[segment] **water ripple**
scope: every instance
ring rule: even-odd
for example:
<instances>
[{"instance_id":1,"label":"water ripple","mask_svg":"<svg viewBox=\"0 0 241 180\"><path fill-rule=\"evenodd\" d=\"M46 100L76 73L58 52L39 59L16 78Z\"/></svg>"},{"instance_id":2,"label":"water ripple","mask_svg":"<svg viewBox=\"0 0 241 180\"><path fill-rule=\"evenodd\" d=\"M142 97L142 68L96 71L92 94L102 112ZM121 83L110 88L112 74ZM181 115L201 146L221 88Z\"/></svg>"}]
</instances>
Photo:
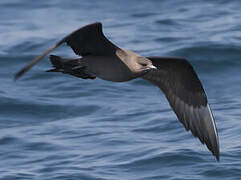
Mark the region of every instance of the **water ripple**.
<instances>
[{"instance_id":1,"label":"water ripple","mask_svg":"<svg viewBox=\"0 0 241 180\"><path fill-rule=\"evenodd\" d=\"M142 0L124 1L120 3L113 1L77 1L69 2L61 0L31 2L26 0L18 1L1 0L0 5L1 14L0 29L0 115L0 173L0 179L89 179L93 180L102 179L108 180L119 179L138 180L157 179L240 179L241 174L240 163L241 152L240 139L241 126L240 121L241 95L240 68L241 64L240 1L227 1L223 0L205 1L168 1ZM102 21L104 32L109 39L121 47L132 50L144 56L180 56L188 59L197 72L203 84L216 120L220 140L221 154L219 164L208 150L191 133L186 131L175 115L162 92L147 81L139 79L124 83L111 83L99 79L87 81L58 73L45 73L51 67L47 57L17 82L13 81L14 73L37 55L69 33L81 26L96 21ZM63 46L52 53L69 57L76 57L68 46Z\"/></svg>"}]
</instances>

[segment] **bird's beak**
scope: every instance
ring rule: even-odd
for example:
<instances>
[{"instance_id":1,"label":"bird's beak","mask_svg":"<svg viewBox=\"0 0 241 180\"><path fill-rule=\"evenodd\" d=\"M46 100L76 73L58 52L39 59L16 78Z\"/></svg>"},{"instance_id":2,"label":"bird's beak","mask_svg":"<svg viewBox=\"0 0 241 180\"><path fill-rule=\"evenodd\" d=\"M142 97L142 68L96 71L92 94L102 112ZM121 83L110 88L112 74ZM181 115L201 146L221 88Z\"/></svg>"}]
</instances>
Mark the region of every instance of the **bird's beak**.
<instances>
[{"instance_id":1,"label":"bird's beak","mask_svg":"<svg viewBox=\"0 0 241 180\"><path fill-rule=\"evenodd\" d=\"M158 68L152 65L149 67L152 69L156 69Z\"/></svg>"}]
</instances>

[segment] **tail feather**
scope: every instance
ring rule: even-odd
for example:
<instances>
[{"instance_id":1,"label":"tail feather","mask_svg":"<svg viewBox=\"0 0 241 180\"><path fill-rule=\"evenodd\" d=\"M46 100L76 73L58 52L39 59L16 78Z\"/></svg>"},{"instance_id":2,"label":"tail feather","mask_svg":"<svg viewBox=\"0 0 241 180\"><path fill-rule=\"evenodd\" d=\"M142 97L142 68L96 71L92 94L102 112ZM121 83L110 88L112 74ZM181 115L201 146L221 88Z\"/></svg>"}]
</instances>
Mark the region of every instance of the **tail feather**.
<instances>
[{"instance_id":1,"label":"tail feather","mask_svg":"<svg viewBox=\"0 0 241 180\"><path fill-rule=\"evenodd\" d=\"M66 60L64 62L64 59L58 56L52 55L49 56L49 57L52 64L55 69L48 70L47 72L61 72L63 71L65 67L64 64Z\"/></svg>"},{"instance_id":2,"label":"tail feather","mask_svg":"<svg viewBox=\"0 0 241 180\"><path fill-rule=\"evenodd\" d=\"M63 62L61 61L61 57L53 55L49 55L51 56L49 57L51 62L54 68L55 67L57 69L63 69Z\"/></svg>"},{"instance_id":3,"label":"tail feather","mask_svg":"<svg viewBox=\"0 0 241 180\"><path fill-rule=\"evenodd\" d=\"M52 64L54 68L54 69L47 70L46 72L61 72L65 74L68 74L85 79L95 79L96 77L90 73L88 72L86 67L80 59L68 59L53 55L50 55L49 57Z\"/></svg>"},{"instance_id":4,"label":"tail feather","mask_svg":"<svg viewBox=\"0 0 241 180\"><path fill-rule=\"evenodd\" d=\"M60 70L58 69L48 69L50 70L46 70L46 72L60 72Z\"/></svg>"}]
</instances>

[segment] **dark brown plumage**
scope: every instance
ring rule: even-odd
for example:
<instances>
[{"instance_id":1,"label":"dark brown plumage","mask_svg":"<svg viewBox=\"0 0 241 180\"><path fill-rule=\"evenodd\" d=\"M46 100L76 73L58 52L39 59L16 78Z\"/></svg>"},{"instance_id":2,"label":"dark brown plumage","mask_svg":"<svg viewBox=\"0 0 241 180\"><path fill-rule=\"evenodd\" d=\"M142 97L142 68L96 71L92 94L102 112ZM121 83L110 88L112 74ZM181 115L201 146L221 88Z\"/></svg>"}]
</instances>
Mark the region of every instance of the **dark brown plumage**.
<instances>
[{"instance_id":1,"label":"dark brown plumage","mask_svg":"<svg viewBox=\"0 0 241 180\"><path fill-rule=\"evenodd\" d=\"M164 93L168 100L170 105L176 114L178 118L187 130L191 130L192 134L200 139L201 142L206 144L208 148L219 161L219 142L215 122L207 100L206 94L198 77L193 68L187 60L181 58L161 57L143 57L135 53L118 47L111 42L103 35L101 23L93 23L79 29L68 35L53 46L45 51L39 56L35 58L26 66L15 75L15 80L26 72L46 55L54 49L64 43L67 43L77 55L82 57L78 59L67 59L56 56L50 56L51 63L53 64L54 69L47 71L50 72L61 72L85 79L93 79L97 77L110 81L121 82L130 80L139 77L149 81L160 88Z\"/></svg>"}]
</instances>

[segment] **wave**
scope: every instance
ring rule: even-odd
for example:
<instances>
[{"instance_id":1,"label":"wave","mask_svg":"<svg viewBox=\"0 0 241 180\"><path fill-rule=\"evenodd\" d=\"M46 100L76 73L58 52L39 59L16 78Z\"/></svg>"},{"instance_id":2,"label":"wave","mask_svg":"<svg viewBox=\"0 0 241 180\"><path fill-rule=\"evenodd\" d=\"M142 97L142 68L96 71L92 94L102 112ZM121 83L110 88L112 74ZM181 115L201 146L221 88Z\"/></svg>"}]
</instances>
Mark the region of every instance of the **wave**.
<instances>
[{"instance_id":1,"label":"wave","mask_svg":"<svg viewBox=\"0 0 241 180\"><path fill-rule=\"evenodd\" d=\"M201 71L207 70L208 69L212 67L213 71L217 71L231 68L240 68L241 66L241 47L229 45L211 44L197 44L199 45L188 46L190 47L185 47L174 50L167 53L168 56L172 56L181 57L188 59L194 66L198 66Z\"/></svg>"}]
</instances>

